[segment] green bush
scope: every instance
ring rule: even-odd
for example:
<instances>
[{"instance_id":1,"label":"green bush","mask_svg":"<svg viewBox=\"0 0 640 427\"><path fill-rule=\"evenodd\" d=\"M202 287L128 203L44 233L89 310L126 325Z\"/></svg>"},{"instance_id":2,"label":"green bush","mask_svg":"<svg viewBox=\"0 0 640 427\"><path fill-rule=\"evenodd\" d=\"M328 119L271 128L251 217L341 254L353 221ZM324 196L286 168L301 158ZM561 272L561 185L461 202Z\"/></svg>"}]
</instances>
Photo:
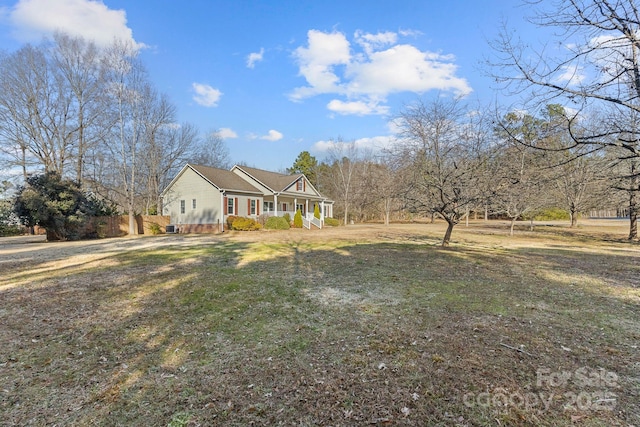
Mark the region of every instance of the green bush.
<instances>
[{"instance_id":1,"label":"green bush","mask_svg":"<svg viewBox=\"0 0 640 427\"><path fill-rule=\"evenodd\" d=\"M570 216L568 211L560 208L549 208L537 213L534 217L535 220L543 221L564 220L568 220Z\"/></svg>"},{"instance_id":2,"label":"green bush","mask_svg":"<svg viewBox=\"0 0 640 427\"><path fill-rule=\"evenodd\" d=\"M301 228L303 227L303 223L302 214L300 210L298 209L295 214L293 224L294 228Z\"/></svg>"},{"instance_id":3,"label":"green bush","mask_svg":"<svg viewBox=\"0 0 640 427\"><path fill-rule=\"evenodd\" d=\"M27 178L25 185L19 188L13 207L13 211L23 225L29 227L37 225L45 229L47 236L47 241L56 241L75 240L98 237L91 225L93 218L104 215L109 205L103 201L83 191L78 183L61 177L58 172L46 172L41 175L33 175Z\"/></svg>"},{"instance_id":4,"label":"green bush","mask_svg":"<svg viewBox=\"0 0 640 427\"><path fill-rule=\"evenodd\" d=\"M24 234L25 230L23 227L17 225L11 224L6 224L0 223L0 237L13 236L21 235Z\"/></svg>"},{"instance_id":5,"label":"green bush","mask_svg":"<svg viewBox=\"0 0 640 427\"><path fill-rule=\"evenodd\" d=\"M314 209L314 217L318 219L320 219L320 212L319 205L317 204L315 204Z\"/></svg>"},{"instance_id":6,"label":"green bush","mask_svg":"<svg viewBox=\"0 0 640 427\"><path fill-rule=\"evenodd\" d=\"M261 224L253 219L249 218L241 217L237 217L233 222L231 227L233 230L244 231L252 231L259 230L263 227Z\"/></svg>"},{"instance_id":7,"label":"green bush","mask_svg":"<svg viewBox=\"0 0 640 427\"><path fill-rule=\"evenodd\" d=\"M338 219L332 218L325 218L324 220L324 224L327 226L338 226L340 225L340 221Z\"/></svg>"},{"instance_id":8,"label":"green bush","mask_svg":"<svg viewBox=\"0 0 640 427\"><path fill-rule=\"evenodd\" d=\"M152 222L150 223L149 223L148 227L151 234L154 235L162 234L162 229L160 225L156 223Z\"/></svg>"},{"instance_id":9,"label":"green bush","mask_svg":"<svg viewBox=\"0 0 640 427\"><path fill-rule=\"evenodd\" d=\"M264 227L267 229L285 230L290 228L290 222L285 219L287 218L281 217L272 216L267 219Z\"/></svg>"},{"instance_id":10,"label":"green bush","mask_svg":"<svg viewBox=\"0 0 640 427\"><path fill-rule=\"evenodd\" d=\"M283 216L284 219L290 224L291 224L291 218L289 213L285 213Z\"/></svg>"}]
</instances>

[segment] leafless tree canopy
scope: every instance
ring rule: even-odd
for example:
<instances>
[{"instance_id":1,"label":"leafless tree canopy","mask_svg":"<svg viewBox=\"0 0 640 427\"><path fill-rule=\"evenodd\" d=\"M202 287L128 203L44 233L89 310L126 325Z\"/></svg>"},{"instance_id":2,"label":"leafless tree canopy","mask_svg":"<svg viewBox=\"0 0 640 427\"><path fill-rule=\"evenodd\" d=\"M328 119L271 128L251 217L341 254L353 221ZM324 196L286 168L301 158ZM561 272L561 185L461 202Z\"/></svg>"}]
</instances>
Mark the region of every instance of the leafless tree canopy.
<instances>
[{"instance_id":1,"label":"leafless tree canopy","mask_svg":"<svg viewBox=\"0 0 640 427\"><path fill-rule=\"evenodd\" d=\"M208 137L204 139L208 144L199 144L198 130L192 124L176 122L176 107L169 99L154 88L135 47L119 41L102 50L91 41L57 32L51 40L35 46L28 44L13 53L0 53L0 166L14 176L18 174L24 179L31 174L46 171L54 171L73 179L85 188L117 203L123 211L132 214L158 212L160 202L160 193L169 180L186 161L202 153L214 166L229 163L224 141Z\"/></svg>"}]
</instances>

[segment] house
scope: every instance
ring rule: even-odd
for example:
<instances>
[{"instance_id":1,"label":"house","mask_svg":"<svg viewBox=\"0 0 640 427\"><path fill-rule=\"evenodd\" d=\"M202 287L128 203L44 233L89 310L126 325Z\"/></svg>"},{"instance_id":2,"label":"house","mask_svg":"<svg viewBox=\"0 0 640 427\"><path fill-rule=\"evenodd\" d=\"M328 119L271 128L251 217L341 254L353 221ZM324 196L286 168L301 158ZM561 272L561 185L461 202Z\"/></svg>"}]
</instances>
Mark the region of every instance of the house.
<instances>
[{"instance_id":1,"label":"house","mask_svg":"<svg viewBox=\"0 0 640 427\"><path fill-rule=\"evenodd\" d=\"M286 212L293 218L296 210L301 210L307 226L313 221L314 208L318 205L321 215L320 221L316 221L316 226L321 226L325 217L332 217L333 203L318 192L303 174L288 175L239 165L233 166L230 170L187 164L181 170L162 193L163 205L163 215L171 216L170 222L179 233L206 232L220 232L225 230L227 217L231 215L257 219L262 216L283 216Z\"/></svg>"}]
</instances>

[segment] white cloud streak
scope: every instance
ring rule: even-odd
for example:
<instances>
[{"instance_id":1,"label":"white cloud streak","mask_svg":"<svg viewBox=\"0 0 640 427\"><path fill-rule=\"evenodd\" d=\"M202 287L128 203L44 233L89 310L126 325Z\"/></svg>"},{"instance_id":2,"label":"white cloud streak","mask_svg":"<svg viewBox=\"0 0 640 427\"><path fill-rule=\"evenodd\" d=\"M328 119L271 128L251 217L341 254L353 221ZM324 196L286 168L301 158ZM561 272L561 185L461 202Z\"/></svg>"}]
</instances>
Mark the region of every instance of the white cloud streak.
<instances>
[{"instance_id":1,"label":"white cloud streak","mask_svg":"<svg viewBox=\"0 0 640 427\"><path fill-rule=\"evenodd\" d=\"M391 136L380 136L360 138L353 141L357 149L379 151L392 146L396 140L395 137L390 135ZM328 141L322 140L315 143L312 148L313 152L325 153L336 147L339 143L330 140Z\"/></svg>"},{"instance_id":2,"label":"white cloud streak","mask_svg":"<svg viewBox=\"0 0 640 427\"><path fill-rule=\"evenodd\" d=\"M73 36L81 36L88 40L92 40L99 46L104 47L110 45L116 39L129 43L139 49L147 46L142 43L136 42L133 37L133 32L127 25L126 11L110 9L102 1L88 0L20 0L12 8L7 10L5 14L8 21L12 28L12 36L22 42L38 42L44 37L49 37L56 31L62 31Z\"/></svg>"},{"instance_id":3,"label":"white cloud streak","mask_svg":"<svg viewBox=\"0 0 640 427\"><path fill-rule=\"evenodd\" d=\"M195 93L193 100L198 104L202 106L209 107L216 107L218 102L222 95L222 92L214 88L209 85L200 83L192 83L192 89Z\"/></svg>"},{"instance_id":4,"label":"white cloud streak","mask_svg":"<svg viewBox=\"0 0 640 427\"><path fill-rule=\"evenodd\" d=\"M259 52L255 53L250 53L247 57L247 67L251 69L255 68L255 64L263 60L264 52L264 48L261 48Z\"/></svg>"}]
</instances>

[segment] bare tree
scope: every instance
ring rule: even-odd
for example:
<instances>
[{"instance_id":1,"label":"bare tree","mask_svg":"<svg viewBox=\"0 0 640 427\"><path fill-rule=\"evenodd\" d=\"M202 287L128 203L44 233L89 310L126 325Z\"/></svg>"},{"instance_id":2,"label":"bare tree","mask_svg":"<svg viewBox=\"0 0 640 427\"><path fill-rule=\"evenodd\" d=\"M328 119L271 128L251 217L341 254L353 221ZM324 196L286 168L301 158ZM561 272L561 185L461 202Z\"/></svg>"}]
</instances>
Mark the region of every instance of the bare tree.
<instances>
[{"instance_id":1,"label":"bare tree","mask_svg":"<svg viewBox=\"0 0 640 427\"><path fill-rule=\"evenodd\" d=\"M107 93L111 102L116 125L113 132L114 144L107 144L111 153L115 168L118 172L119 178L117 186L111 187L122 196L122 200L129 217L129 234L133 235L137 233L135 220L136 206L136 199L138 188L138 175L141 161L140 157L142 147L148 134L145 126L152 119L154 104L157 100L154 92L148 83L145 70L138 58L138 52L132 44L116 41L107 50L103 59L107 84Z\"/></svg>"},{"instance_id":2,"label":"bare tree","mask_svg":"<svg viewBox=\"0 0 640 427\"><path fill-rule=\"evenodd\" d=\"M188 161L192 163L202 165L219 168L226 169L230 168L232 163L230 158L229 151L219 131L215 130L210 130L203 138L199 139L197 143L194 143L188 156Z\"/></svg>"},{"instance_id":3,"label":"bare tree","mask_svg":"<svg viewBox=\"0 0 640 427\"><path fill-rule=\"evenodd\" d=\"M330 186L332 190L332 194L338 199L343 208L344 220L344 224L348 225L351 204L355 194L356 178L364 164L360 164L360 151L354 142L345 142L340 139L333 141L326 160L329 166L325 171L330 175L321 179Z\"/></svg>"},{"instance_id":4,"label":"bare tree","mask_svg":"<svg viewBox=\"0 0 640 427\"><path fill-rule=\"evenodd\" d=\"M106 116L100 113L104 110L103 83L100 64L100 52L94 43L81 37L72 37L64 33L56 32L54 36L54 44L52 50L52 64L61 79L61 86L71 101L70 112L72 131L74 135L76 174L76 180L81 186L83 178L83 169L86 153L89 147L99 141L109 127L108 123L101 122Z\"/></svg>"},{"instance_id":5,"label":"bare tree","mask_svg":"<svg viewBox=\"0 0 640 427\"><path fill-rule=\"evenodd\" d=\"M21 167L25 178L30 165L49 171L54 171L62 174L72 155L74 131L70 116L71 102L61 81L56 74L50 63L45 45L37 46L27 45L13 53L2 57L0 65L0 89L2 93L0 100L0 124L5 152L9 154L16 165Z\"/></svg>"},{"instance_id":6,"label":"bare tree","mask_svg":"<svg viewBox=\"0 0 640 427\"><path fill-rule=\"evenodd\" d=\"M369 174L371 177L368 192L375 195L376 199L376 208L382 215L385 225L389 225L392 212L400 209L401 201L401 196L407 183L404 177L404 172L401 165L397 163L396 159L391 152L385 152L372 163L369 169Z\"/></svg>"},{"instance_id":7,"label":"bare tree","mask_svg":"<svg viewBox=\"0 0 640 427\"><path fill-rule=\"evenodd\" d=\"M575 112L568 113L568 124L571 137L567 148L583 145L591 149L611 148L623 159L640 158L640 147L634 121L620 121L620 116L612 116L612 120L604 120L597 124L582 119L588 111L610 111L614 109L625 112L626 117L640 112L640 6L635 0L573 0L554 3L550 9L538 11L530 20L538 26L560 29L559 37L564 49L552 49L542 46L537 50L527 43L516 39L515 33L505 30L494 44L497 57L488 62L493 67L496 81L504 83L506 89L528 95L525 105L534 106L552 101L571 105ZM630 196L630 239L637 239L637 207L633 204L636 196ZM640 190L633 184L626 188L637 194ZM539 1L529 1L533 6L541 5Z\"/></svg>"},{"instance_id":8,"label":"bare tree","mask_svg":"<svg viewBox=\"0 0 640 427\"><path fill-rule=\"evenodd\" d=\"M437 214L445 220L448 226L442 242L443 247L449 244L453 229L468 211L482 196L475 182L485 160L483 153L487 142L481 129L459 102L439 99L427 104L421 101L414 104L402 111L397 122L401 131L399 140L395 149L398 160L412 172L406 195L414 210Z\"/></svg>"},{"instance_id":9,"label":"bare tree","mask_svg":"<svg viewBox=\"0 0 640 427\"><path fill-rule=\"evenodd\" d=\"M549 188L549 168L542 160L541 154L528 147L515 143L507 143L499 152L498 156L500 165L498 173L494 178L498 184L495 193L493 204L496 212L507 216L510 220L510 235L514 234L515 221L529 216L532 221L535 213L544 208L549 206L551 199Z\"/></svg>"}]
</instances>

